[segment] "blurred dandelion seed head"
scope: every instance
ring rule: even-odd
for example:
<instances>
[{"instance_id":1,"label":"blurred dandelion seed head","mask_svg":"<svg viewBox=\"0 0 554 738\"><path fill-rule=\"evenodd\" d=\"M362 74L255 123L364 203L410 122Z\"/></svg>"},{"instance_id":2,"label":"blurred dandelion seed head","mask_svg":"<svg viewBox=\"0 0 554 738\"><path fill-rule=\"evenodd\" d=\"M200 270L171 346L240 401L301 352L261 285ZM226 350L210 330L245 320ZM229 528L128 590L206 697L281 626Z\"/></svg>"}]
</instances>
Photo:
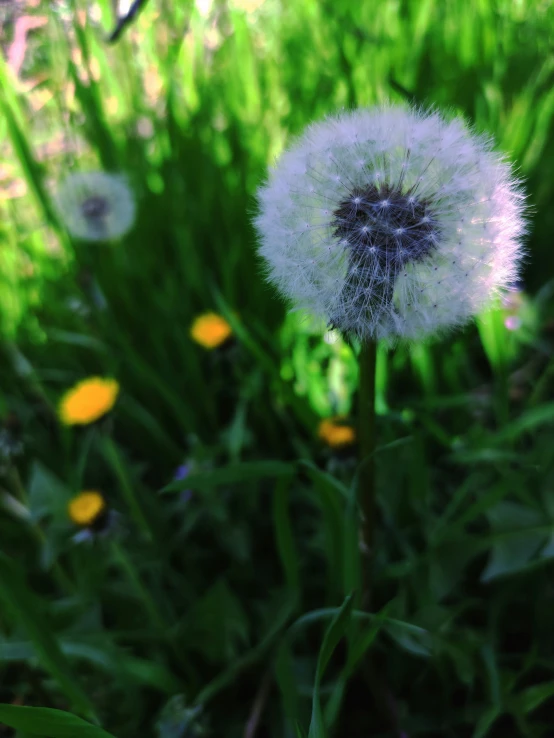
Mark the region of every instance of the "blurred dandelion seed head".
<instances>
[{"instance_id":1,"label":"blurred dandelion seed head","mask_svg":"<svg viewBox=\"0 0 554 738\"><path fill-rule=\"evenodd\" d=\"M82 213L85 218L93 220L99 219L105 217L109 211L109 206L105 198L97 196L92 196L83 201L81 208Z\"/></svg>"},{"instance_id":2,"label":"blurred dandelion seed head","mask_svg":"<svg viewBox=\"0 0 554 738\"><path fill-rule=\"evenodd\" d=\"M119 393L119 384L113 379L97 377L91 377L80 382L64 394L60 401L58 410L61 422L65 425L85 425L96 421L112 409Z\"/></svg>"},{"instance_id":3,"label":"blurred dandelion seed head","mask_svg":"<svg viewBox=\"0 0 554 738\"><path fill-rule=\"evenodd\" d=\"M269 280L300 309L325 319L330 327L361 339L419 339L463 324L482 310L517 277L522 251L520 241L525 232L525 206L520 184L501 155L494 152L489 139L474 134L459 120L447 121L436 112L427 113L401 106L385 106L342 113L309 126L305 133L285 152L258 193L260 209L255 221Z\"/></svg>"},{"instance_id":4,"label":"blurred dandelion seed head","mask_svg":"<svg viewBox=\"0 0 554 738\"><path fill-rule=\"evenodd\" d=\"M232 329L228 322L221 316L215 313L209 312L197 317L193 322L190 333L192 339L197 343L207 349L211 350L219 347L227 341L232 336Z\"/></svg>"},{"instance_id":5,"label":"blurred dandelion seed head","mask_svg":"<svg viewBox=\"0 0 554 738\"><path fill-rule=\"evenodd\" d=\"M61 217L68 231L73 237L91 241L100 241L114 239L122 236L129 231L135 220L136 207L133 195L124 177L103 172L84 172L69 174L59 186L56 196L56 202Z\"/></svg>"}]
</instances>

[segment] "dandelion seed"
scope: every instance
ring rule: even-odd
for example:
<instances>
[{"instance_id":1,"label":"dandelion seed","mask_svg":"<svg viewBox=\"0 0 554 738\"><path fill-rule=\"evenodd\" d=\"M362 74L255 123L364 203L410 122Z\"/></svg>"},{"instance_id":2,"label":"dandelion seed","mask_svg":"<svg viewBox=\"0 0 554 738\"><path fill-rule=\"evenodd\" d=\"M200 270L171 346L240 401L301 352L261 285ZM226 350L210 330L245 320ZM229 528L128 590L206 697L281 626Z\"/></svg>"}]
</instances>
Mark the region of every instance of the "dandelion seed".
<instances>
[{"instance_id":1,"label":"dandelion seed","mask_svg":"<svg viewBox=\"0 0 554 738\"><path fill-rule=\"evenodd\" d=\"M101 241L119 238L129 231L134 222L136 209L133 195L124 177L103 172L70 173L59 187L56 196L56 203L62 219L68 231L73 237L91 241Z\"/></svg>"},{"instance_id":2,"label":"dandelion seed","mask_svg":"<svg viewBox=\"0 0 554 738\"><path fill-rule=\"evenodd\" d=\"M300 309L322 318L331 327L363 340L424 338L463 324L483 309L516 278L522 254L521 239L526 230L524 196L509 164L492 149L491 140L472 132L459 120L447 121L437 113L402 107L385 106L343 113L314 124L286 151L258 193L260 209L255 221L268 278ZM283 193L294 191L295 195L283 208ZM329 217L322 219L318 207L328 209ZM358 164L362 157L366 163L362 170Z\"/></svg>"},{"instance_id":3,"label":"dandelion seed","mask_svg":"<svg viewBox=\"0 0 554 738\"><path fill-rule=\"evenodd\" d=\"M211 350L218 348L228 341L232 335L232 330L230 325L223 317L212 312L209 312L197 317L192 324L190 334L194 341L205 348Z\"/></svg>"},{"instance_id":4,"label":"dandelion seed","mask_svg":"<svg viewBox=\"0 0 554 738\"><path fill-rule=\"evenodd\" d=\"M61 422L66 425L85 425L94 422L111 410L115 404L119 391L119 384L113 379L97 377L91 377L80 382L65 393L60 401L58 411Z\"/></svg>"}]
</instances>

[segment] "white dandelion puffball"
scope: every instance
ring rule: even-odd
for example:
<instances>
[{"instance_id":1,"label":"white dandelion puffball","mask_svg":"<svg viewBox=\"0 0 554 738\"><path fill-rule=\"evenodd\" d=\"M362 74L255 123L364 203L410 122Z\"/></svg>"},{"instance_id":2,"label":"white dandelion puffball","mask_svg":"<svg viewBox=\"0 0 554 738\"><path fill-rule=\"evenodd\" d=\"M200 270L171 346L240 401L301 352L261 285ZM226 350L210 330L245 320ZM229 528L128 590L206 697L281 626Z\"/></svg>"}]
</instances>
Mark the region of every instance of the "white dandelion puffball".
<instances>
[{"instance_id":1,"label":"white dandelion puffball","mask_svg":"<svg viewBox=\"0 0 554 738\"><path fill-rule=\"evenodd\" d=\"M460 120L447 121L434 111L429 113L401 106L386 106L341 113L309 126L302 136L285 152L258 193L260 210L255 220L268 279L300 309L325 319L329 326L360 339L423 338L463 324L489 304L493 297L516 279L522 252L520 241L525 232L525 198L508 162L492 150L491 140L473 133Z\"/></svg>"},{"instance_id":2,"label":"white dandelion puffball","mask_svg":"<svg viewBox=\"0 0 554 738\"><path fill-rule=\"evenodd\" d=\"M61 217L69 233L74 237L90 241L103 241L117 238L127 233L134 223L136 207L133 195L124 176L100 172L70 173L57 188L56 203Z\"/></svg>"}]
</instances>

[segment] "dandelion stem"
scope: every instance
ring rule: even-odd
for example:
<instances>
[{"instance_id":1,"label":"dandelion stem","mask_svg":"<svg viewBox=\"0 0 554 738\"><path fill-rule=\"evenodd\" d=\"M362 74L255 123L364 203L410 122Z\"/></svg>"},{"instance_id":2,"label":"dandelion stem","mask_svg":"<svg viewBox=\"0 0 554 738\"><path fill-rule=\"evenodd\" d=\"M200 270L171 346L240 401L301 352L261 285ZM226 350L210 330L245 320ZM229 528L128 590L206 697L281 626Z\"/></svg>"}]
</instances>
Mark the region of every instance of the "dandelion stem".
<instances>
[{"instance_id":1,"label":"dandelion stem","mask_svg":"<svg viewBox=\"0 0 554 738\"><path fill-rule=\"evenodd\" d=\"M105 456L111 465L119 481L122 494L136 524L150 542L156 541L156 536L153 527L137 496L134 486L129 478L119 452L112 439L106 436L103 440L103 449Z\"/></svg>"},{"instance_id":2,"label":"dandelion stem","mask_svg":"<svg viewBox=\"0 0 554 738\"><path fill-rule=\"evenodd\" d=\"M375 341L368 340L363 342L359 356L359 403L358 410L359 456L360 464L358 474L358 502L360 507L362 520L361 533L363 552L364 591L363 598L365 606L369 608L371 592L371 567L373 552L374 522L375 514L375 463L374 456L376 436L375 427L375 376L377 345Z\"/></svg>"}]
</instances>

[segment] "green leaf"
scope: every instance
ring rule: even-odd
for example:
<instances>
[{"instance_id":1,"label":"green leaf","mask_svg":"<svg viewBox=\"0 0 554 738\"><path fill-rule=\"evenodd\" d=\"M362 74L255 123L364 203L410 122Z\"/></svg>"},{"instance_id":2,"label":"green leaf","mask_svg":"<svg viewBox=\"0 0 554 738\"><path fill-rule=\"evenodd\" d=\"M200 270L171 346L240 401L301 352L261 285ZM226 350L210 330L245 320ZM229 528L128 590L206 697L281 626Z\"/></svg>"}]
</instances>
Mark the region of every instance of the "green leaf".
<instances>
[{"instance_id":1,"label":"green leaf","mask_svg":"<svg viewBox=\"0 0 554 738\"><path fill-rule=\"evenodd\" d=\"M179 682L170 671L161 664L154 661L129 657L126 657L119 660L114 666L125 678L139 685L145 685L151 688L171 695L176 693L181 687Z\"/></svg>"},{"instance_id":2,"label":"green leaf","mask_svg":"<svg viewBox=\"0 0 554 738\"><path fill-rule=\"evenodd\" d=\"M189 475L186 480L187 488L198 490L204 490L223 485L270 478L288 477L296 473L296 465L277 461L259 461L257 462L247 462L234 464L205 472ZM164 492L180 492L183 488L183 480L171 482L160 491Z\"/></svg>"},{"instance_id":3,"label":"green leaf","mask_svg":"<svg viewBox=\"0 0 554 738\"><path fill-rule=\"evenodd\" d=\"M94 708L88 697L81 689L68 661L62 652L56 638L53 634L43 616L42 603L27 587L21 574L8 557L0 552L0 601L7 612L11 613L15 623L22 626L33 643L39 662L51 674L75 709L90 717L94 717Z\"/></svg>"},{"instance_id":4,"label":"green leaf","mask_svg":"<svg viewBox=\"0 0 554 738\"><path fill-rule=\"evenodd\" d=\"M312 712L308 738L326 738L327 733L324 722L320 698L320 685L327 666L331 657L339 642L346 632L350 621L353 603L353 594L349 594L343 604L327 629L324 637L322 646L319 653L313 693Z\"/></svg>"},{"instance_id":5,"label":"green leaf","mask_svg":"<svg viewBox=\"0 0 554 738\"><path fill-rule=\"evenodd\" d=\"M294 662L290 646L287 639L283 638L278 649L274 665L274 671L277 683L281 693L285 713L287 717L293 725L298 723L300 714L300 698L296 683L294 671Z\"/></svg>"},{"instance_id":6,"label":"green leaf","mask_svg":"<svg viewBox=\"0 0 554 738\"><path fill-rule=\"evenodd\" d=\"M248 639L248 621L240 601L223 578L218 580L209 588L205 594L196 601L187 615L185 623L185 631L189 639L196 644L204 657L211 661L216 661L232 659L241 646L244 646Z\"/></svg>"},{"instance_id":7,"label":"green leaf","mask_svg":"<svg viewBox=\"0 0 554 738\"><path fill-rule=\"evenodd\" d=\"M497 443L504 443L507 441L512 441L527 432L534 431L544 425L554 423L554 402L550 402L531 409L521 415L515 420L507 425L498 433L491 438Z\"/></svg>"},{"instance_id":8,"label":"green leaf","mask_svg":"<svg viewBox=\"0 0 554 738\"><path fill-rule=\"evenodd\" d=\"M524 713L530 712L536 709L546 700L554 697L554 681L550 681L527 688L518 697L518 701L520 706Z\"/></svg>"},{"instance_id":9,"label":"green leaf","mask_svg":"<svg viewBox=\"0 0 554 738\"><path fill-rule=\"evenodd\" d=\"M276 485L273 496L273 518L277 543L277 547L285 575L287 587L292 591L297 591L300 587L299 561L294 540L288 507L288 496L291 477L286 477L279 480Z\"/></svg>"},{"instance_id":10,"label":"green leaf","mask_svg":"<svg viewBox=\"0 0 554 738\"><path fill-rule=\"evenodd\" d=\"M70 713L55 709L34 707L6 705L2 704L0 708L0 722L18 731L22 731L37 736L44 736L48 738L115 738L112 734Z\"/></svg>"},{"instance_id":11,"label":"green leaf","mask_svg":"<svg viewBox=\"0 0 554 738\"><path fill-rule=\"evenodd\" d=\"M357 504L355 484L349 492L350 497L344 513L343 557L343 589L344 593L355 591L360 592L362 589L362 563L360 550L359 535L360 521Z\"/></svg>"},{"instance_id":12,"label":"green leaf","mask_svg":"<svg viewBox=\"0 0 554 738\"><path fill-rule=\"evenodd\" d=\"M242 671L258 661L275 643L278 636L282 632L297 606L297 592L292 592L284 601L283 605L278 611L271 626L259 644L242 656L235 660L232 665L205 686L196 697L193 704L198 705L204 705L229 684L233 682Z\"/></svg>"},{"instance_id":13,"label":"green leaf","mask_svg":"<svg viewBox=\"0 0 554 738\"><path fill-rule=\"evenodd\" d=\"M322 531L324 537L330 598L343 593L344 554L345 549L344 530L344 499L348 500L350 493L347 487L343 485L336 479L307 462L301 462L302 467L306 469L313 482L314 503L320 508L322 516ZM348 589L346 582L344 588L345 592L349 591L355 587Z\"/></svg>"},{"instance_id":14,"label":"green leaf","mask_svg":"<svg viewBox=\"0 0 554 738\"><path fill-rule=\"evenodd\" d=\"M495 307L477 317L476 321L482 345L486 355L493 369L497 372L501 372L504 367L512 360L515 354L513 342L513 338L506 329L504 325L504 315L502 310Z\"/></svg>"},{"instance_id":15,"label":"green leaf","mask_svg":"<svg viewBox=\"0 0 554 738\"><path fill-rule=\"evenodd\" d=\"M502 501L486 513L495 534L493 537L494 543L489 561L481 576L481 581L486 582L500 576L515 573L525 568L540 548L545 546L551 532L551 527L538 510L512 502Z\"/></svg>"},{"instance_id":16,"label":"green leaf","mask_svg":"<svg viewBox=\"0 0 554 738\"><path fill-rule=\"evenodd\" d=\"M333 490L347 501L350 500L351 493L348 487L330 474L319 468L309 461L301 460L298 465L305 471L315 484L321 487L326 487Z\"/></svg>"},{"instance_id":17,"label":"green leaf","mask_svg":"<svg viewBox=\"0 0 554 738\"><path fill-rule=\"evenodd\" d=\"M325 722L329 727L333 726L340 713L343 699L346 692L348 681L355 671L366 652L374 642L383 625L385 618L386 608L375 616L374 621L370 624L368 628L360 633L356 633L355 637L350 636L347 660L345 667L342 670L325 709Z\"/></svg>"},{"instance_id":18,"label":"green leaf","mask_svg":"<svg viewBox=\"0 0 554 738\"><path fill-rule=\"evenodd\" d=\"M537 531L515 531L504 537L494 544L490 558L487 565L480 578L482 582L487 582L500 576L516 573L524 569L545 542L548 532L541 529Z\"/></svg>"},{"instance_id":19,"label":"green leaf","mask_svg":"<svg viewBox=\"0 0 554 738\"><path fill-rule=\"evenodd\" d=\"M48 515L53 515L66 519L67 504L71 496L71 491L51 472L39 462L35 461L32 465L27 486L29 504L29 508L34 519L39 520Z\"/></svg>"},{"instance_id":20,"label":"green leaf","mask_svg":"<svg viewBox=\"0 0 554 738\"><path fill-rule=\"evenodd\" d=\"M503 501L488 510L487 515L492 527L496 531L518 531L527 527L530 528L541 524L544 520L543 516L540 511L531 507L508 501Z\"/></svg>"},{"instance_id":21,"label":"green leaf","mask_svg":"<svg viewBox=\"0 0 554 738\"><path fill-rule=\"evenodd\" d=\"M500 716L502 712L496 706L489 709L484 713L480 717L477 724L472 738L485 738L489 730Z\"/></svg>"},{"instance_id":22,"label":"green leaf","mask_svg":"<svg viewBox=\"0 0 554 738\"><path fill-rule=\"evenodd\" d=\"M78 347L87 348L97 352L106 353L107 347L100 340L86 334L77 333L59 329L51 328L48 332L48 339L52 341Z\"/></svg>"},{"instance_id":23,"label":"green leaf","mask_svg":"<svg viewBox=\"0 0 554 738\"><path fill-rule=\"evenodd\" d=\"M31 132L25 122L26 118L18 101L11 85L9 67L4 59L4 55L0 55L0 88L2 92L0 99L0 109L7 124L8 131L14 151L19 161L27 183L34 197L46 220L55 228L59 230L58 218L52 207L48 194L44 185L44 168L37 160L31 146Z\"/></svg>"}]
</instances>

